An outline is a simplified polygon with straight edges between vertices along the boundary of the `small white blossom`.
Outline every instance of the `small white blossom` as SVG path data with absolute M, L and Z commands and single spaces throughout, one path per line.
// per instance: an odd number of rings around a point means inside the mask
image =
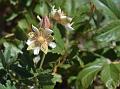
M 65 15 L 63 11 L 61 11 L 60 7 L 58 10 L 54 8 L 54 7 L 53 5 L 51 12 L 50 16 L 51 16 L 52 19 L 56 20 L 56 21 L 64 26 L 65 26 L 65 28 L 70 30 L 74 30 L 72 27 L 71 20 L 72 22 L 72 18 Z
M 50 29 L 46 29 L 40 28 L 39 29 L 32 25 L 33 32 L 31 32 L 27 35 L 29 36 L 27 42 L 26 42 L 28 46 L 27 50 L 33 50 L 34 51 L 34 55 L 38 55 L 40 50 L 44 52 L 46 55 L 48 51 L 48 49 L 49 44 L 51 44 L 51 43 L 54 39 L 52 35 L 49 33 L 53 33 L 52 32 Z M 54 45 L 50 45 L 53 47 L 55 47 L 55 43 Z

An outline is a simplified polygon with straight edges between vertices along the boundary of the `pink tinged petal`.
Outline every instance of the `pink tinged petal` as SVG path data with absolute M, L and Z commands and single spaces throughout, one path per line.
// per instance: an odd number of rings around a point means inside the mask
M 32 44 L 34 41 L 29 39 L 28 39 L 26 43 L 28 45 Z
M 70 23 L 69 23 L 64 25 L 67 30 L 74 30 L 74 27 L 73 29 Z
M 34 55 L 38 55 L 40 50 L 40 47 L 35 47 L 34 50 Z
M 41 21 L 41 27 L 44 28 L 50 28 L 51 26 L 51 24 L 49 20 L 48 16 L 44 16 Z
M 56 43 L 54 42 L 50 42 L 49 45 L 51 48 L 55 48 L 56 47 Z

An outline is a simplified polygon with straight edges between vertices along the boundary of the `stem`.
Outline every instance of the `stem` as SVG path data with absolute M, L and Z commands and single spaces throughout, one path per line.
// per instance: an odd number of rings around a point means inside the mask
M 44 52 L 40 65 L 40 69 L 42 69 L 42 66 L 45 58 L 45 54 Z
M 69 32 L 70 31 L 66 30 L 66 34 L 65 47 L 65 51 L 68 51 L 69 47 Z

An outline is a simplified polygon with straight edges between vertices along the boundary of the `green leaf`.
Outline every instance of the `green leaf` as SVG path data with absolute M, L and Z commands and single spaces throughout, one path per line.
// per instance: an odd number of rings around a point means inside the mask
M 90 24 L 88 24 L 88 20 L 87 22 L 87 25 L 85 21 L 87 20 L 89 19 L 88 15 L 87 15 L 90 10 L 88 4 L 83 4 L 85 5 L 82 5 L 77 9 L 75 14 L 73 18 L 73 23 L 74 21 L 73 26 L 75 29 L 80 29 L 80 28 L 84 23 L 85 25 L 85 26 Z
M 58 28 L 56 26 L 53 28 L 54 30 L 53 29 L 54 33 L 54 37 L 56 44 L 56 48 L 55 48 L 51 50 L 49 51 L 53 53 L 63 54 L 64 52 L 64 42 L 62 36 L 61 38 L 61 34 Z
M 114 64 L 106 64 L 103 69 L 101 73 L 101 79 L 104 83 L 108 89 L 116 89 L 118 85 L 119 87 L 120 83 L 120 72 L 116 67 Z
M 66 70 L 72 66 L 69 64 L 64 64 L 59 67 L 65 69 L 66 69 Z
M 1 84 L 0 85 L 0 89 L 16 89 L 16 88 L 13 84 L 12 86 L 10 81 L 7 81 L 6 86 Z
M 16 1 L 18 0 L 9 0 L 11 4 L 15 6 L 18 2 Z
M 3 65 L 0 61 L 0 69 L 3 69 Z
M 22 53 L 22 51 L 14 45 L 10 43 L 6 42 L 3 43 L 3 44 L 5 48 L 4 53 L 3 53 L 5 58 L 5 62 L 8 63 L 10 63 L 16 60 L 18 55 L 18 53 Z
M 26 20 L 28 24 L 29 29 L 33 23 L 35 26 L 37 24 L 35 19 L 37 18 L 35 17 L 34 17 L 32 13 L 28 12 L 25 14 L 24 15 Z
M 19 29 L 19 28 L 15 30 L 15 35 L 17 39 L 25 41 L 26 39 L 27 41 L 27 34 L 24 29 Z
M 46 16 L 44 15 L 48 14 L 48 10 L 47 5 L 43 2 L 38 4 L 37 4 L 34 9 L 34 12 L 42 16 Z
M 108 7 L 120 20 L 120 10 L 119 9 L 113 1 L 114 0 L 98 0 L 100 1 Z
M 26 6 L 30 6 L 32 2 L 32 0 L 27 0 Z
M 93 3 L 98 7 L 96 7 L 98 10 L 102 12 L 102 15 L 103 13 L 106 18 L 106 20 L 109 19 L 109 20 L 114 19 L 112 20 L 118 19 L 114 12 L 107 6 L 104 4 L 102 4 L 104 3 L 99 0 L 93 0 Z
M 38 76 L 39 83 L 43 86 L 52 85 L 54 84 L 51 79 L 53 78 L 53 74 L 52 76 L 51 73 L 48 73 L 48 69 L 47 71 L 41 72 Z
M 83 89 L 87 89 L 88 88 L 90 84 L 92 84 L 93 81 L 98 73 L 99 72 L 100 72 L 105 62 L 105 60 L 101 59 L 99 59 L 97 60 L 92 63 L 87 64 L 85 68 L 81 71 L 79 73 L 77 78 L 76 85 L 77 89 L 79 89 L 81 86 Z
M 21 67 L 17 66 L 19 65 L 14 64 L 13 63 L 10 67 L 11 70 L 17 75 L 24 79 L 25 78 L 33 77 L 33 73 L 32 75 L 28 70 L 28 69 Z
M 62 81 L 62 76 L 59 74 L 53 74 L 53 76 L 52 81 L 55 85 L 57 81 L 58 82 L 61 83 Z
M 29 26 L 26 20 L 27 19 L 22 19 L 18 21 L 18 26 L 22 29 L 28 29 Z
M 104 26 L 105 27 L 100 28 L 97 33 L 94 37 L 96 41 L 101 42 L 106 42 L 115 41 L 119 41 L 120 35 L 120 20 L 114 20 L 116 21 L 112 21 Z
M 15 13 L 12 13 L 6 20 L 6 21 L 10 21 L 17 17 L 19 15 Z
M 0 51 L 0 69 L 6 66 L 5 59 L 4 55 L 2 51 Z
M 54 85 L 45 85 L 47 86 L 43 86 L 43 89 L 54 89 Z
M 115 62 L 113 63 L 115 66 L 119 71 L 120 73 L 120 62 Z

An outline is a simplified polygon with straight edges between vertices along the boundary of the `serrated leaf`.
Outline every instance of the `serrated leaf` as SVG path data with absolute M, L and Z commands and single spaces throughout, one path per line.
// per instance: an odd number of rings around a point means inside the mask
M 61 38 L 61 34 L 58 28 L 55 26 L 53 32 L 54 30 L 54 38 L 56 43 L 56 47 L 53 49 L 49 51 L 53 53 L 63 54 L 64 52 L 64 42 L 62 36 Z
M 87 89 L 89 86 L 91 84 L 98 73 L 102 68 L 105 62 L 106 61 L 102 61 L 101 59 L 99 59 L 94 62 L 87 65 L 86 66 L 83 70 L 79 72 L 76 83 L 77 89 L 79 89 L 80 86 L 80 84 L 83 89 Z
M 108 89 L 116 89 L 118 85 L 119 87 L 120 83 L 120 72 L 119 71 L 114 64 L 106 64 L 103 69 L 101 73 L 101 79 L 104 83 Z
M 120 20 L 114 20 L 116 21 L 112 21 L 103 27 L 98 30 L 98 32 L 95 37 L 94 37 L 96 41 L 103 42 L 117 41 L 119 40 L 120 36 Z

